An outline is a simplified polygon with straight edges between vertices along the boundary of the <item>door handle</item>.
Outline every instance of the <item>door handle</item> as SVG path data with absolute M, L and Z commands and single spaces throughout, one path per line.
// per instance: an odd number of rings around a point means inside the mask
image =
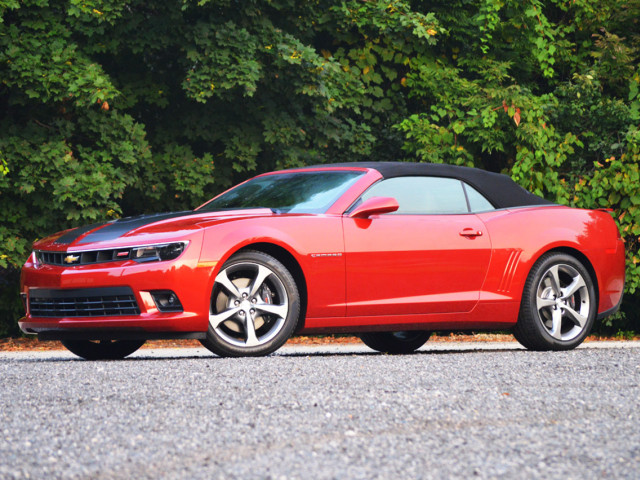
M 482 231 L 471 228 L 465 228 L 459 233 L 461 237 L 462 236 L 469 238 L 474 238 L 483 235 Z

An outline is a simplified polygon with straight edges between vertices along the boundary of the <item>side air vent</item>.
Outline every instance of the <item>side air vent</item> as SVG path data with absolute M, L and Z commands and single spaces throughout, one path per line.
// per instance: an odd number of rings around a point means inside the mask
M 509 249 L 509 254 L 498 290 L 500 292 L 509 293 L 511 288 L 511 284 L 516 272 L 518 261 L 522 253 L 522 249 Z

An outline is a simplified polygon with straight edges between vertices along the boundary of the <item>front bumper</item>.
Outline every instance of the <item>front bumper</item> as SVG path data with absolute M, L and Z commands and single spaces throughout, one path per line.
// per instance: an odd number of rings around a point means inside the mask
M 93 339 L 109 339 L 122 338 L 133 335 L 137 338 L 184 338 L 192 338 L 197 333 L 207 332 L 208 326 L 209 302 L 213 279 L 214 264 L 199 265 L 197 259 L 186 255 L 174 261 L 158 262 L 141 264 L 131 261 L 118 262 L 108 264 L 67 267 L 52 265 L 36 265 L 29 260 L 22 269 L 21 289 L 27 308 L 27 313 L 19 322 L 20 329 L 26 334 L 39 334 L 41 338 L 71 339 L 75 335 L 88 335 Z M 49 295 L 67 297 L 69 292 L 74 292 L 74 296 L 112 290 L 116 291 L 129 290 L 134 298 L 137 309 L 122 309 L 114 313 L 107 309 L 100 313 L 92 312 L 84 317 L 82 309 L 77 308 L 69 314 L 40 309 L 34 313 L 30 307 L 32 297 Z M 182 312 L 163 312 L 159 310 L 151 293 L 161 290 L 175 292 L 182 306 Z

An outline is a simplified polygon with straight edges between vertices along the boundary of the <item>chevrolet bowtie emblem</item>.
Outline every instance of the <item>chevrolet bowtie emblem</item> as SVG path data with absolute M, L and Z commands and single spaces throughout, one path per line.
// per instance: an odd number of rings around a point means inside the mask
M 68 255 L 64 258 L 64 262 L 68 264 L 70 264 L 74 263 L 78 261 L 80 257 L 75 255 Z

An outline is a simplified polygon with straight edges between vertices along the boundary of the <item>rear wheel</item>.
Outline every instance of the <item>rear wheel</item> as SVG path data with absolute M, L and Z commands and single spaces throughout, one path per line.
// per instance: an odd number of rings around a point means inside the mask
M 113 360 L 122 359 L 138 350 L 145 342 L 145 340 L 103 340 L 99 341 L 83 340 L 63 340 L 61 343 L 71 352 L 87 360 Z
M 575 257 L 566 254 L 553 252 L 544 255 L 536 262 L 529 275 L 525 284 L 518 322 L 513 332 L 516 339 L 525 347 L 534 350 L 568 350 L 577 347 L 589 333 L 596 316 L 597 304 L 594 283 L 588 271 Z
M 300 312 L 300 303 L 298 289 L 292 276 L 283 264 L 270 255 L 256 251 L 245 251 L 233 256 L 229 261 L 225 263 L 216 278 L 211 297 L 209 323 L 206 339 L 201 341 L 204 346 L 218 355 L 228 357 L 251 356 L 262 356 L 273 352 L 286 342 L 296 327 Z
M 366 345 L 374 350 L 385 353 L 394 354 L 403 354 L 412 353 L 426 343 L 432 332 L 418 331 L 400 331 L 398 332 L 372 332 L 360 334 L 360 338 Z

